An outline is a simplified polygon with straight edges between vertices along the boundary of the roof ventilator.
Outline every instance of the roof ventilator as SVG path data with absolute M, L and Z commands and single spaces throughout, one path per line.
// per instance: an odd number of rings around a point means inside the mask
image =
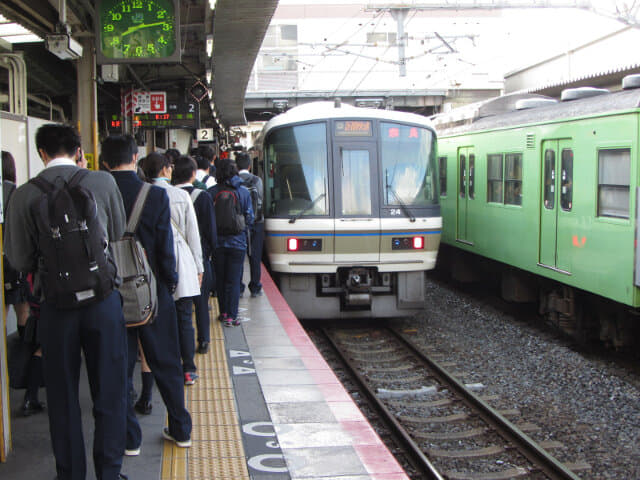
M 522 110 L 536 108 L 544 106 L 551 105 L 557 103 L 557 100 L 549 98 L 526 98 L 528 99 L 523 99 L 516 101 L 515 106 L 515 110 Z
M 640 88 L 640 74 L 632 74 L 624 77 L 622 81 L 622 89 L 625 90 L 631 89 Z
M 610 93 L 607 89 L 591 87 L 580 87 L 574 88 L 566 89 L 561 92 L 561 101 L 568 101 L 592 97 L 605 94 Z

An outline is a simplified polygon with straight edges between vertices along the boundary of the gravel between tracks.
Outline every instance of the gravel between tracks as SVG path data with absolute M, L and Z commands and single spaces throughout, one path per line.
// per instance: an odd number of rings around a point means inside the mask
M 605 355 L 591 355 L 573 349 L 570 342 L 545 328 L 522 321 L 429 276 L 426 283 L 427 297 L 425 313 L 399 322 L 414 342 L 431 346 L 442 352 L 454 352 L 458 367 L 465 371 L 464 383 L 480 382 L 486 386 L 486 394 L 499 395 L 502 404 L 521 410 L 523 421 L 534 422 L 541 430 L 531 436 L 536 440 L 557 440 L 564 446 L 551 452 L 562 462 L 588 462 L 592 470 L 576 472 L 583 479 L 640 480 L 640 375 L 620 366 Z

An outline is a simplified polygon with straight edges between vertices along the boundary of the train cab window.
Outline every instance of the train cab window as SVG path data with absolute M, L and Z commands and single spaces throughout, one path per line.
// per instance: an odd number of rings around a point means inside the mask
M 487 156 L 487 177 L 488 181 L 487 188 L 487 201 L 494 203 L 503 203 L 503 154 L 491 154 Z
M 439 157 L 438 161 L 439 167 L 439 176 L 440 196 L 447 196 L 447 157 Z
M 561 194 L 560 198 L 561 208 L 565 211 L 571 211 L 572 207 L 573 187 L 573 151 L 570 149 L 563 149 L 561 157 Z
M 465 198 L 466 194 L 466 155 L 462 154 L 459 157 L 459 190 L 461 198 Z
M 550 210 L 555 207 L 555 151 L 552 149 L 547 149 L 544 154 L 544 204 L 545 208 Z
M 380 122 L 381 158 L 383 181 L 383 199 L 384 205 L 401 205 L 421 207 L 438 203 L 437 188 L 438 174 L 435 153 L 435 136 L 432 131 L 426 128 L 396 123 Z
M 604 149 L 598 151 L 598 216 L 620 218 L 629 218 L 630 205 L 630 149 Z
M 265 207 L 271 216 L 292 216 L 304 211 L 305 215 L 328 215 L 328 192 L 327 188 L 328 168 L 327 131 L 325 122 L 305 125 L 281 128 L 272 132 L 265 141 L 265 167 L 267 172 L 265 190 Z
M 469 158 L 469 181 L 468 194 L 470 199 L 475 199 L 475 155 L 470 153 Z
M 505 196 L 504 203 L 510 205 L 522 205 L 522 153 L 517 153 L 515 154 L 505 154 L 505 184 L 504 188 Z
M 341 181 L 342 189 L 342 215 L 348 216 L 353 215 L 371 215 L 371 200 L 370 157 L 369 150 L 342 149 L 342 177 Z

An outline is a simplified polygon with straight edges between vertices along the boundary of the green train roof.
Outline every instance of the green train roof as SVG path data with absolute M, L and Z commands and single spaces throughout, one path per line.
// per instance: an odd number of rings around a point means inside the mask
M 439 115 L 433 118 L 439 138 L 471 132 L 522 126 L 540 123 L 547 123 L 561 120 L 633 110 L 640 107 L 640 89 L 631 89 L 591 97 L 557 103 L 524 110 L 513 110 L 502 113 L 490 113 L 484 117 L 481 113 L 474 118 L 462 119 L 464 123 L 453 126 L 446 126 L 446 119 L 451 117 L 455 110 L 449 114 Z M 502 100 L 503 105 L 512 105 L 517 100 L 523 98 L 541 98 L 541 96 L 521 95 L 498 97 L 478 107 L 476 113 L 483 111 L 492 111 L 487 107 L 491 102 Z M 473 111 L 467 108 L 468 113 Z

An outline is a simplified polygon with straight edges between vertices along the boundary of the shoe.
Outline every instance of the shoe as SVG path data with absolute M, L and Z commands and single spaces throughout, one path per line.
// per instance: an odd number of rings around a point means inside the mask
M 118 479 L 121 480 L 128 480 L 128 476 L 125 475 L 121 473 L 118 474 Z
M 139 447 L 135 448 L 129 449 L 125 449 L 124 454 L 126 456 L 139 456 L 141 451 L 141 448 Z
M 209 342 L 207 341 L 202 341 L 204 342 L 199 342 L 199 347 L 198 345 L 197 352 L 200 354 L 206 354 L 209 350 Z
M 151 414 L 152 410 L 152 405 L 150 401 L 144 401 L 141 399 L 135 403 L 134 408 L 135 411 L 143 415 L 147 415 Z
M 251 297 L 254 298 L 262 296 L 263 294 L 262 290 L 260 290 L 256 292 L 251 292 Z
M 223 313 L 218 316 L 218 321 L 221 321 L 219 322 L 224 323 L 227 316 L 227 314 Z
M 190 438 L 188 439 L 183 441 L 179 441 L 172 436 L 170 435 L 168 427 L 164 427 L 162 431 L 162 434 L 165 439 L 171 441 L 175 442 L 178 447 L 185 448 L 191 447 L 192 443 L 191 439 Z
M 25 400 L 22 406 L 22 415 L 26 417 L 43 411 L 45 407 L 44 403 L 36 401 Z
M 233 326 L 237 326 L 240 325 L 240 320 L 231 318 L 232 317 L 226 317 L 223 323 L 225 324 L 223 325 L 229 327 Z
M 193 385 L 198 378 L 198 375 L 194 372 L 186 372 L 184 373 L 185 385 Z

